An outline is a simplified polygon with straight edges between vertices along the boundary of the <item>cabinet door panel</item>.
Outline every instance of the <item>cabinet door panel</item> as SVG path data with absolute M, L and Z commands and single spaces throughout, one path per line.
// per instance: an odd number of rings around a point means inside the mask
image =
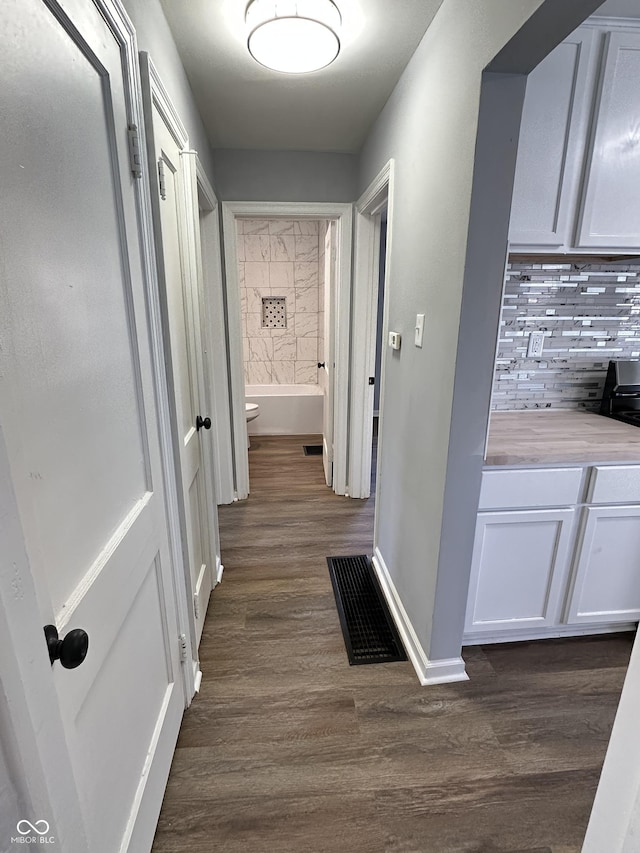
M 640 248 L 640 205 L 637 198 L 640 178 L 640 33 L 614 32 L 606 35 L 605 56 L 585 178 L 577 243 L 579 248 Z
M 580 623 L 627 622 L 640 619 L 640 506 L 626 507 L 592 507 L 587 509 L 580 552 L 569 605 L 567 622 L 571 624 Z
M 551 626 L 557 622 L 562 602 L 561 598 L 568 572 L 575 510 L 571 509 L 479 513 L 477 523 L 465 631 L 476 632 Z
M 592 30 L 577 31 L 561 44 L 529 75 L 524 105 L 518 151 L 510 226 L 510 241 L 515 245 L 561 248 L 570 238 L 571 222 L 574 215 L 576 190 L 583 153 L 590 100 L 587 79 L 594 35 Z

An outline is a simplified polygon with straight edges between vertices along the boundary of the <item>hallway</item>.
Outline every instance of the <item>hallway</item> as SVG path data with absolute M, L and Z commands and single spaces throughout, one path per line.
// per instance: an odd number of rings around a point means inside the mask
M 201 647 L 202 687 L 184 718 L 153 849 L 160 853 L 433 853 L 579 853 L 634 637 L 628 635 L 468 648 L 465 654 L 470 682 L 420 688 L 410 662 L 349 668 L 325 561 L 327 555 L 371 552 L 374 500 L 354 501 L 334 495 L 324 484 L 321 457 L 303 456 L 304 436 L 290 438 L 253 437 L 250 455 L 251 495 L 248 501 L 219 508 L 225 578 L 212 596 Z

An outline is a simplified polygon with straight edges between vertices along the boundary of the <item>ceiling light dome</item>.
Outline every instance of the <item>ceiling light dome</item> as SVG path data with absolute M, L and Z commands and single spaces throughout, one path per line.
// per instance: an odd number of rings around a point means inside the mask
M 271 69 L 286 73 L 303 73 L 319 70 L 334 61 L 340 50 L 339 32 L 341 24 L 340 12 L 332 0 L 252 0 L 246 11 L 246 22 L 249 28 L 248 49 L 256 61 Z

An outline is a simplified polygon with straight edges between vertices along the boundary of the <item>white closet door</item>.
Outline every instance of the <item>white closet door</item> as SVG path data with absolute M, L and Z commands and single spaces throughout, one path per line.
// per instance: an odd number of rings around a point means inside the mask
M 5 493 L 13 487 L 41 624 L 54 623 L 62 637 L 77 627 L 89 633 L 88 656 L 78 668 L 66 669 L 57 660 L 35 686 L 24 679 L 34 717 L 45 707 L 61 720 L 76 787 L 48 780 L 52 813 L 65 811 L 59 805 L 76 796 L 90 853 L 141 852 L 150 847 L 185 701 L 181 677 L 171 560 L 169 550 L 145 282 L 141 262 L 136 180 L 131 173 L 128 146 L 129 104 L 134 98 L 128 86 L 135 60 L 133 38 L 109 1 L 65 0 L 63 8 L 51 0 L 5 0 L 0 8 L 0 38 L 5 72 L 0 93 L 3 138 L 1 222 L 3 271 L 0 280 L 0 415 L 13 482 L 0 485 Z M 17 636 L 7 654 L 47 657 L 41 628 L 20 647 Z M 64 813 L 61 820 L 65 851 L 85 850 L 81 827 L 64 828 Z M 24 818 L 50 821 L 49 815 L 35 813 Z M 50 746 L 40 746 L 43 766 Z
M 209 599 L 214 584 L 215 554 L 214 544 L 216 519 L 211 468 L 204 464 L 203 442 L 212 442 L 212 420 L 205 406 L 204 366 L 193 214 L 191 207 L 189 161 L 182 158 L 187 138 L 177 139 L 177 129 L 158 105 L 157 98 L 152 96 L 150 105 L 152 125 L 149 129 L 150 159 L 155 165 L 153 192 L 156 206 L 157 224 L 158 265 L 165 304 L 169 351 L 167 358 L 174 406 L 175 444 L 178 480 L 182 495 L 185 561 L 189 568 L 189 585 L 192 602 L 196 646 L 200 642 Z M 150 79 L 144 83 L 154 92 L 154 82 Z

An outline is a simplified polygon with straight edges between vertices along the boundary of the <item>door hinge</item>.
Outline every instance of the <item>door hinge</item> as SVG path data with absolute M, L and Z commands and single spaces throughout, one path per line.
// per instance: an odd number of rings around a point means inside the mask
M 199 599 L 197 594 L 194 594 L 194 613 L 196 620 L 200 618 L 200 612 Z
M 130 160 L 130 166 L 133 176 L 139 180 L 142 176 L 142 170 L 139 135 L 137 125 L 131 123 L 128 127 L 128 137 Z
M 186 635 L 183 633 L 179 635 L 179 649 L 180 661 L 184 663 L 187 662 L 188 657 L 188 653 L 187 640 Z
M 164 200 L 166 199 L 166 186 L 165 171 L 164 162 L 161 157 L 158 161 L 158 167 L 159 189 L 161 199 Z

